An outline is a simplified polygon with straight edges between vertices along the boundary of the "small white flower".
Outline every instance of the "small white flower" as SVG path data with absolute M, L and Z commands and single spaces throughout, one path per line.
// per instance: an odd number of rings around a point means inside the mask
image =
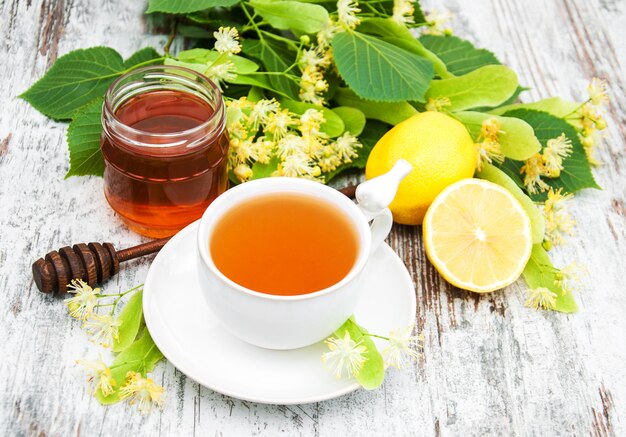
M 564 158 L 571 155 L 572 151 L 572 145 L 570 141 L 563 132 L 560 136 L 554 139 L 549 139 L 543 153 L 543 161 L 546 172 L 550 175 L 558 176 L 563 168 L 562 162 Z
M 589 98 L 594 105 L 599 106 L 603 104 L 608 101 L 607 85 L 605 81 L 598 78 L 593 78 L 587 89 L 589 94 Z
M 383 357 L 386 365 L 401 369 L 405 368 L 412 359 L 416 359 L 420 356 L 416 349 L 420 347 L 419 337 L 415 336 L 411 336 L 414 326 L 410 324 L 410 326 L 400 329 L 390 331 L 388 345 L 382 352 Z
M 394 0 L 393 12 L 392 19 L 396 22 L 401 25 L 410 24 L 414 23 L 414 16 L 413 18 L 414 10 L 414 1 L 410 0 Z
M 85 282 L 79 279 L 75 279 L 70 282 L 68 293 L 74 294 L 74 296 L 65 300 L 68 306 L 71 316 L 78 319 L 84 320 L 92 314 L 94 308 L 97 303 L 97 297 L 100 292 L 100 288 L 93 289 Z
M 242 182 L 247 180 L 251 178 L 253 174 L 252 170 L 248 165 L 244 164 L 240 164 L 235 167 L 233 171 L 236 177 Z
M 225 61 L 227 62 L 220 63 L 216 65 L 212 65 L 207 69 L 206 74 L 209 78 L 213 80 L 218 86 L 221 90 L 221 83 L 225 81 L 230 81 L 234 80 L 237 76 L 236 71 L 236 66 L 230 61 Z
M 278 156 L 285 158 L 291 155 L 296 154 L 303 154 L 305 150 L 306 146 L 306 141 L 300 136 L 292 134 L 288 134 L 278 142 L 277 146 Z
M 440 12 L 434 9 L 425 15 L 427 27 L 422 30 L 422 34 L 439 35 L 450 34 L 453 32 L 449 26 L 448 28 L 448 23 L 453 17 L 452 13 L 446 12 Z
M 527 290 L 527 298 L 524 305 L 537 309 L 554 309 L 556 306 L 556 300 L 557 294 L 553 292 L 547 288 L 543 287 L 539 287 Z
M 296 122 L 293 118 L 288 110 L 283 110 L 281 111 L 273 112 L 269 114 L 267 122 L 265 128 L 265 132 L 271 134 L 274 140 L 279 140 L 284 137 L 287 133 L 290 127 L 295 125 Z
M 136 403 L 139 410 L 143 416 L 148 413 L 154 405 L 162 407 L 164 399 L 163 398 L 164 388 L 155 384 L 151 378 L 143 378 L 139 373 L 133 372 L 128 372 L 127 377 L 127 382 L 120 389 L 120 398 L 124 399 L 129 398 L 129 403 L 132 405 Z
M 338 21 L 344 28 L 349 29 L 353 29 L 360 23 L 360 19 L 355 14 L 361 11 L 358 7 L 358 1 L 352 0 L 339 0 L 337 3 Z
M 215 40 L 214 49 L 221 53 L 228 53 L 235 54 L 241 52 L 241 46 L 238 40 L 238 32 L 236 28 L 230 27 L 220 27 L 218 31 L 214 32 L 213 35 L 216 41 Z
M 111 375 L 111 370 L 102 360 L 101 356 L 99 356 L 98 360 L 78 360 L 75 362 L 84 368 L 88 376 L 88 382 L 92 383 L 93 387 L 93 393 L 95 394 L 99 388 L 103 395 L 107 396 L 113 393 L 114 389 L 112 388 L 117 384 Z
M 346 132 L 336 139 L 332 146 L 336 156 L 345 163 L 351 162 L 352 158 L 354 158 L 358 155 L 355 149 L 362 147 L 357 138 L 349 133 L 350 132 Z
M 343 338 L 333 337 L 326 339 L 325 343 L 331 351 L 322 354 L 322 360 L 327 367 L 332 371 L 338 379 L 344 376 L 347 378 L 358 375 L 366 360 L 363 355 L 367 349 L 362 345 L 352 340 L 347 330 Z
M 122 323 L 118 320 L 115 320 L 110 314 L 104 315 L 100 315 L 93 312 L 90 317 L 84 322 L 83 327 L 91 337 L 91 341 L 106 348 L 111 347 L 114 341 L 118 339 L 118 330 Z
M 301 153 L 294 153 L 287 156 L 284 161 L 280 165 L 280 170 L 282 175 L 287 177 L 314 176 L 314 167 L 308 155 Z
M 250 113 L 249 119 L 250 123 L 254 126 L 258 126 L 258 124 L 265 124 L 268 120 L 270 113 L 277 112 L 280 108 L 280 104 L 274 99 L 269 100 L 265 99 L 257 101 Z

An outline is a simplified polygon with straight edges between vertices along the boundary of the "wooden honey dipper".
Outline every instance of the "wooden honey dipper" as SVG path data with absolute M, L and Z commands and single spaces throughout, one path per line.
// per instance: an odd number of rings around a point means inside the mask
M 117 251 L 112 243 L 100 243 L 94 242 L 87 244 L 82 243 L 63 247 L 58 250 L 49 252 L 44 258 L 40 258 L 33 263 L 32 268 L 33 277 L 36 285 L 41 292 L 62 295 L 67 292 L 68 284 L 74 279 L 81 279 L 92 287 L 102 284 L 119 272 L 119 264 L 123 262 L 157 252 L 168 242 L 171 236 Z M 355 194 L 356 186 L 349 186 L 338 190 L 352 199 Z

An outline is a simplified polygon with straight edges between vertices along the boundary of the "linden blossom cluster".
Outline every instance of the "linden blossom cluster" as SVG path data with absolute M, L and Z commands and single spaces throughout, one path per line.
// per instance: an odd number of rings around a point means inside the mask
M 273 160 L 277 161 L 276 169 L 271 172 L 272 176 L 297 177 L 322 181 L 323 174 L 334 170 L 341 165 L 349 162 L 358 155 L 356 150 L 362 146 L 354 136 L 346 132 L 332 142 L 321 128 L 325 118 L 321 110 L 309 109 L 299 116 L 281 107 L 275 99 L 253 102 L 243 96 L 238 100 L 227 101 L 228 115 L 228 128 L 231 139 L 229 155 L 229 165 L 240 182 L 244 182 L 254 177 L 254 162 L 268 166 Z

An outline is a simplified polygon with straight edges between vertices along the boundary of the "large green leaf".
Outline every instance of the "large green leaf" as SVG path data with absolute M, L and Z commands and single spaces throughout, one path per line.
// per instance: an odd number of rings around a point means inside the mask
M 77 110 L 96 98 L 101 97 L 115 78 L 122 74 L 125 68 L 122 58 L 115 50 L 107 47 L 95 47 L 75 50 L 59 58 L 45 75 L 20 96 L 46 116 L 56 119 L 71 119 Z
M 273 27 L 277 29 L 288 29 L 300 31 L 307 33 L 315 33 L 320 31 L 331 21 L 328 12 L 323 6 L 287 0 L 250 0 L 249 3 L 261 17 Z
M 390 124 L 395 125 L 418 113 L 416 109 L 407 102 L 385 103 L 387 102 L 375 102 L 362 99 L 355 94 L 350 88 L 339 88 L 334 96 L 334 100 L 340 105 L 353 107 L 361 111 L 369 119 L 378 120 Z
M 474 140 L 478 140 L 482 125 L 484 121 L 493 117 L 500 123 L 500 128 L 502 132 L 498 134 L 498 141 L 500 144 L 503 155 L 508 158 L 518 160 L 526 160 L 542 149 L 541 145 L 535 136 L 533 129 L 529 124 L 518 118 L 497 116 L 481 112 L 467 111 L 453 113 L 466 127 L 470 132 Z
M 90 175 L 102 176 L 104 171 L 104 160 L 100 148 L 100 142 L 102 129 L 101 114 L 103 102 L 103 98 L 99 97 L 79 110 L 74 119 L 70 124 L 67 133 L 67 140 L 70 158 L 70 167 L 65 177 L 75 176 Z
M 230 61 L 235 66 L 237 74 L 249 74 L 258 70 L 259 65 L 247 58 L 236 55 L 228 55 L 225 57 L 221 54 L 213 50 L 198 48 L 193 49 L 180 52 L 176 57 L 178 61 L 190 64 L 198 64 L 197 67 L 192 67 L 193 70 L 200 71 L 203 67 L 204 71 L 213 63 L 219 59 L 222 62 Z M 171 62 L 171 59 L 167 59 L 166 63 Z
M 550 259 L 547 253 L 540 244 L 534 244 L 530 258 L 523 272 L 523 276 L 527 284 L 531 288 L 543 287 L 547 288 L 557 295 L 555 310 L 567 313 L 572 313 L 577 311 L 578 307 L 572 293 L 564 293 L 563 289 L 557 285 L 557 279 L 556 275 L 558 270 L 554 268 Z
M 238 0 L 149 0 L 148 5 L 147 13 L 159 12 L 177 14 L 184 14 L 203 10 L 215 7 L 228 7 L 238 3 Z
M 544 148 L 547 144 L 548 140 L 558 138 L 563 132 L 572 144 L 572 155 L 563 160 L 564 168 L 558 178 L 542 178 L 546 183 L 555 189 L 562 188 L 565 192 L 572 193 L 584 188 L 599 188 L 593 176 L 583 147 L 574 128 L 563 120 L 545 112 L 525 109 L 518 109 L 505 112 L 504 117 L 515 117 L 523 120 L 533 127 L 535 135 Z M 521 183 L 520 170 L 524 163 L 506 159 L 502 169 L 508 169 L 507 174 Z M 545 199 L 546 193 L 530 194 L 534 201 Z
M 481 171 L 476 173 L 476 177 L 498 184 L 508 190 L 520 203 L 530 218 L 531 224 L 533 243 L 538 244 L 544 240 L 545 224 L 543 216 L 540 210 L 537 206 L 508 175 L 494 166 L 486 163 Z
M 515 109 L 528 109 L 546 112 L 556 117 L 564 119 L 577 129 L 581 129 L 580 118 L 575 113 L 581 104 L 577 102 L 569 101 L 563 99 L 559 97 L 553 97 L 551 98 L 543 99 L 535 102 L 527 103 L 510 104 L 490 111 L 489 112 L 493 114 L 499 115 Z
M 340 74 L 345 81 L 360 97 L 376 101 L 384 101 L 393 102 L 411 100 L 423 102 L 425 92 L 434 74 L 432 63 L 428 60 L 374 37 L 358 32 L 341 32 L 334 36 L 331 43 L 334 51 L 335 61 Z
M 262 62 L 268 72 L 284 72 L 292 65 L 295 60 L 296 54 L 288 49 L 287 45 L 267 38 L 260 40 L 244 40 L 243 45 L 243 49 L 245 53 L 258 59 Z M 271 74 L 268 79 L 273 88 L 288 96 L 293 100 L 298 100 L 298 87 L 294 81 L 283 75 Z
M 117 340 L 113 343 L 113 352 L 121 352 L 130 346 L 135 339 L 139 331 L 143 317 L 142 301 L 143 291 L 141 290 L 135 292 L 124 306 L 118 318 L 117 319 L 120 323 Z
M 500 65 L 487 65 L 461 76 L 447 79 L 433 80 L 425 97 L 434 99 L 449 98 L 451 105 L 447 109 L 454 111 L 459 111 L 479 107 L 494 107 L 504 102 L 517 90 L 518 82 L 517 75 L 510 68 Z
M 470 42 L 454 36 L 445 36 L 423 35 L 419 39 L 423 46 L 434 54 L 445 63 L 448 71 L 455 75 L 463 75 L 486 65 L 500 65 L 501 63 L 492 52 L 485 49 L 477 48 Z
M 346 331 L 349 333 L 352 340 L 367 348 L 363 355 L 366 359 L 360 371 L 355 378 L 362 387 L 368 390 L 372 390 L 378 388 L 384 380 L 385 374 L 384 362 L 382 357 L 371 338 L 365 335 L 368 331 L 360 326 L 351 317 L 338 329 L 335 331 L 335 335 L 340 338 L 344 337 Z

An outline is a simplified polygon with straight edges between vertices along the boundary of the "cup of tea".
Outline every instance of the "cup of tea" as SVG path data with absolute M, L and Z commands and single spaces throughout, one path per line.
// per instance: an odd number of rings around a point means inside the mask
M 271 349 L 294 349 L 310 345 L 328 337 L 351 316 L 361 296 L 365 267 L 371 254 L 381 245 L 391 229 L 392 217 L 387 207 L 395 195 L 399 183 L 411 170 L 411 165 L 401 159 L 390 172 L 361 184 L 356 191 L 358 205 L 335 189 L 313 181 L 280 177 L 255 180 L 236 186 L 218 197 L 207 209 L 200 221 L 197 237 L 198 267 L 203 294 L 214 315 L 235 336 L 254 345 Z

